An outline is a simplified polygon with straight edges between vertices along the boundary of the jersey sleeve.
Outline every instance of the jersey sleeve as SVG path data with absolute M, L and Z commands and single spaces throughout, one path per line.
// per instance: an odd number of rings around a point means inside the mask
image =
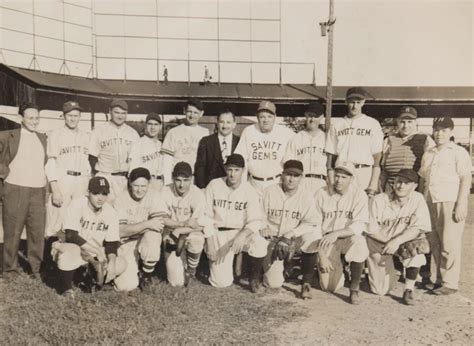
M 426 179 L 427 177 L 429 168 L 428 167 L 428 162 L 430 159 L 430 155 L 431 157 L 430 151 L 428 151 L 423 154 L 419 171 L 418 172 L 419 176 L 422 178 Z
M 468 152 L 463 148 L 459 147 L 455 154 L 456 156 L 456 170 L 459 176 L 463 176 L 470 175 L 471 173 L 472 168 L 471 159 Z
M 381 152 L 382 152 L 383 146 L 383 132 L 380 123 L 376 120 L 374 118 L 373 132 L 374 130 L 372 137 L 371 150 L 372 154 L 377 154 Z
M 90 138 L 89 147 L 89 155 L 96 156 L 97 158 L 100 152 L 100 143 L 99 145 L 100 140 L 100 136 L 99 129 L 94 129 L 91 134 Z
M 124 194 L 120 194 L 114 201 L 114 205 L 113 203 L 114 208 L 117 213 L 119 222 L 119 224 L 128 224 L 129 222 L 129 216 L 127 212 L 127 207 L 125 199 L 123 198 Z
M 109 228 L 107 229 L 104 241 L 107 242 L 116 242 L 120 241 L 119 228 L 119 217 L 116 211 L 112 208 L 110 208 L 108 213 L 107 214 L 107 218 L 106 222 L 109 226 Z
M 353 230 L 355 235 L 360 235 L 367 230 L 367 226 L 369 222 L 368 197 L 363 191 L 354 196 L 355 200 L 354 206 L 352 210 L 352 222 L 347 227 Z
M 48 158 L 57 158 L 59 155 L 59 149 L 58 136 L 57 131 L 52 131 L 47 138 L 47 154 Z
M 248 141 L 247 136 L 248 138 L 249 127 L 248 127 L 243 130 L 243 131 L 241 135 L 240 140 L 234 152 L 234 153 L 239 154 L 244 158 L 245 162 L 247 162 L 249 157 L 247 143 Z M 253 126 L 255 125 L 251 125 L 249 126 Z
M 196 189 L 195 192 L 193 201 L 192 205 L 192 209 L 193 211 L 191 217 L 196 219 L 200 219 L 204 214 L 205 206 L 206 202 L 206 198 L 203 191 L 199 189 Z
M 245 228 L 249 229 L 255 233 L 259 232 L 262 226 L 263 217 L 263 213 L 260 201 L 257 192 L 250 188 L 248 191 L 248 203 L 246 211 L 246 217 L 244 229 Z
M 297 237 L 307 233 L 317 233 L 317 239 L 320 239 L 322 236 L 320 227 L 317 226 L 318 221 L 318 217 L 316 213 L 316 207 L 313 201 L 309 198 L 305 198 L 305 203 L 301 204 L 305 207 L 302 211 L 303 216 L 299 224 L 293 231 Z
M 383 167 L 385 166 L 387 157 L 390 151 L 391 145 L 390 137 L 388 136 L 383 140 L 382 151 L 381 163 L 381 167 Z
M 138 167 L 140 167 L 140 148 L 141 146 L 139 141 L 137 140 L 132 144 L 129 155 L 129 172 Z
M 163 144 L 161 148 L 161 153 L 166 154 L 172 157 L 174 157 L 176 148 L 175 149 L 174 140 L 174 128 L 170 130 L 169 130 L 164 139 Z
M 69 205 L 66 210 L 64 222 L 63 227 L 64 230 L 68 229 L 76 231 L 80 233 L 82 229 L 80 221 L 81 217 L 82 209 L 82 198 L 77 198 L 72 201 Z
M 418 193 L 415 193 L 416 203 L 414 207 L 414 213 L 413 213 L 409 223 L 409 228 L 415 228 L 424 233 L 431 231 L 431 222 L 429 210 L 426 202 L 422 195 Z
M 285 152 L 283 156 L 282 163 L 284 164 L 286 161 L 291 160 L 296 160 L 297 158 L 295 154 L 296 152 L 296 137 L 292 137 L 294 138 L 290 139 L 287 145 Z
M 326 153 L 332 154 L 333 155 L 337 155 L 337 140 L 336 129 L 334 125 L 335 124 L 331 124 L 328 135 L 326 139 L 325 148 Z
M 365 233 L 370 234 L 375 234 L 379 232 L 381 228 L 380 225 L 380 212 L 383 211 L 383 207 L 382 202 L 383 194 L 380 194 L 375 196 L 370 200 L 369 201 L 369 224 Z

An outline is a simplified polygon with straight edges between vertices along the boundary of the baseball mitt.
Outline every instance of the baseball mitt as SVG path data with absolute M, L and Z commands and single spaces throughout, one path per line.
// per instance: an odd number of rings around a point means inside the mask
M 92 266 L 95 272 L 95 283 L 98 287 L 102 287 L 104 285 L 107 269 L 107 262 L 101 262 L 96 259 L 97 258 L 92 258 L 87 261 L 92 265 Z
M 414 257 L 418 254 L 428 254 L 430 251 L 430 246 L 429 241 L 425 238 L 418 238 L 401 244 L 397 252 L 397 254 L 402 260 Z
M 296 249 L 294 241 L 290 239 L 284 237 L 280 237 L 277 242 L 275 246 L 273 253 L 276 259 L 289 261 L 293 258 Z
M 186 241 L 188 234 L 180 234 L 176 242 L 176 248 L 175 253 L 177 257 L 180 257 L 183 250 L 184 250 Z

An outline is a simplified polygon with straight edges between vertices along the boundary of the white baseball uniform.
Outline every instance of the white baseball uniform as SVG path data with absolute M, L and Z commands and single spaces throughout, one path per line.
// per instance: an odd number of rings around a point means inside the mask
M 131 148 L 129 156 L 129 172 L 136 168 L 141 167 L 147 168 L 151 175 L 150 187 L 157 191 L 161 190 L 163 183 L 163 158 L 161 152 L 162 143 L 158 139 L 154 139 L 144 135 L 134 142 Z
M 291 231 L 295 234 L 296 250 L 300 250 L 305 253 L 317 253 L 318 240 L 321 238 L 321 229 L 317 224 L 318 220 L 314 203 L 314 196 L 301 184 L 296 192 L 291 196 L 286 195 L 281 184 L 277 184 L 267 187 L 264 191 L 262 202 L 266 217 L 266 227 L 270 229 L 273 237 L 280 237 Z M 269 269 L 264 274 L 264 285 L 271 287 L 281 287 L 284 282 L 283 269 L 284 271 L 284 261 L 280 260 L 275 260 Z
M 315 136 L 312 136 L 308 131 L 303 130 L 294 135 L 288 142 L 286 152 L 283 159 L 283 163 L 289 160 L 297 160 L 303 162 L 304 172 L 304 177 L 302 183 L 305 188 L 314 194 L 318 190 L 326 185 L 327 165 L 327 157 L 325 151 L 325 133 L 318 129 Z
M 160 260 L 160 253 L 162 238 L 162 234 L 153 230 L 149 230 L 139 235 L 120 239 L 122 243 L 117 254 L 126 260 L 127 264 L 126 270 L 113 281 L 118 291 L 130 291 L 138 287 L 139 283 L 139 271 L 138 262 L 141 257 L 143 265 L 149 267 L 152 273 L 155 264 Z M 132 198 L 128 190 L 124 190 L 114 201 L 114 207 L 118 214 L 119 220 L 119 224 L 135 224 L 160 216 L 158 209 L 159 201 L 155 195 L 149 190 L 143 198 L 139 201 Z
M 110 121 L 99 126 L 92 131 L 89 149 L 89 154 L 97 157 L 98 161 L 95 168 L 98 171 L 97 175 L 106 177 L 109 182 L 111 189 L 109 196 L 109 201 L 112 202 L 127 186 L 127 180 L 126 176 L 129 169 L 129 155 L 132 144 L 140 138 L 135 129 L 126 124 L 124 124 L 118 127 Z
M 367 261 L 369 272 L 369 282 L 372 292 L 380 295 L 384 295 L 390 291 L 396 284 L 397 278 L 392 255 L 382 255 L 381 252 L 387 242 L 403 233 L 408 229 L 418 229 L 422 235 L 420 236 L 425 237 L 424 233 L 431 232 L 431 227 L 430 216 L 427 204 L 422 194 L 414 191 L 404 205 L 400 206 L 398 202 L 394 199 L 394 193 L 382 193 L 375 196 L 371 199 L 369 208 L 370 212 L 370 221 L 367 233 L 367 241 L 370 254 Z M 401 261 L 405 268 L 414 267 L 418 268 L 425 264 L 426 260 L 424 255 L 420 254 L 410 258 Z
M 160 202 L 158 208 L 159 212 L 163 217 L 167 217 L 175 221 L 182 222 L 188 221 L 191 218 L 199 219 L 203 216 L 205 205 L 205 199 L 204 192 L 194 185 L 190 185 L 190 190 L 183 196 L 178 195 L 173 184 L 164 187 L 160 193 Z M 168 282 L 173 286 L 183 286 L 185 281 L 185 268 L 187 264 L 187 258 L 184 256 L 185 252 L 183 252 L 183 256 L 177 258 L 175 251 L 167 253 L 166 264 Z M 187 237 L 185 245 L 185 249 L 193 254 L 200 254 L 204 247 L 204 236 L 202 232 L 192 232 Z M 167 242 L 175 243 L 169 235 L 173 230 L 165 230 L 165 237 Z
M 86 195 L 88 182 L 90 177 L 90 167 L 88 159 L 89 134 L 78 129 L 71 130 L 66 126 L 53 130 L 48 137 L 47 150 L 48 160 L 45 170 L 49 182 L 56 181 L 62 196 L 63 200 L 61 207 L 57 207 L 52 204 L 52 195 L 48 196 L 47 206 L 46 236 L 52 236 L 62 229 L 62 225 L 65 215 L 66 209 L 72 199 Z
M 328 187 L 320 189 L 316 194 L 315 199 L 318 224 L 322 225 L 322 232 L 323 236 L 327 233 L 338 230 L 349 228 L 354 232 L 353 236 L 337 239 L 328 252 L 328 257 L 333 267 L 332 271 L 328 273 L 319 272 L 321 288 L 332 292 L 336 291 L 344 285 L 343 268 L 340 255 L 344 255 L 346 262 L 364 262 L 367 258 L 369 254 L 365 237 L 362 234 L 367 228 L 369 222 L 368 203 L 368 196 L 354 181 L 343 195 L 330 191 Z
M 230 249 L 234 239 L 242 229 L 248 229 L 252 231 L 246 241 L 244 249 L 251 257 L 262 258 L 266 255 L 268 243 L 259 233 L 263 220 L 263 214 L 258 194 L 252 186 L 247 182 L 243 182 L 234 190 L 226 184 L 226 177 L 223 178 L 217 178 L 211 181 L 206 188 L 206 215 L 213 221 L 205 227 L 206 241 L 206 245 L 209 246 L 209 242 L 213 242 L 214 246 L 217 250 L 218 261 L 210 261 L 210 276 L 209 281 L 212 286 L 221 288 L 230 286 L 234 280 L 233 271 L 233 266 L 234 254 Z
M 256 190 L 259 195 L 262 195 L 265 187 L 278 183 L 282 170 L 282 162 L 286 149 L 287 143 L 294 134 L 294 132 L 285 126 L 275 124 L 271 132 L 266 133 L 262 133 L 259 128 L 258 124 L 247 126 L 243 131 L 239 142 L 234 153 L 242 155 L 246 162 L 246 167 L 249 174 L 249 180 Z
M 375 119 L 364 114 L 353 118 L 346 116 L 341 119 L 333 119 L 327 139 L 325 148 L 326 152 L 333 155 L 337 155 L 339 160 L 352 162 L 356 167 L 356 177 L 360 187 L 365 190 L 369 185 L 372 174 L 372 167 L 374 163 L 373 155 L 382 152 L 383 140 L 383 132 L 379 122 Z

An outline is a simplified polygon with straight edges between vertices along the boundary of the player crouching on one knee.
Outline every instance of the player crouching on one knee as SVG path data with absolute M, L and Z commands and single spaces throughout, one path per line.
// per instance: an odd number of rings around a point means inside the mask
M 62 295 L 73 297 L 72 284 L 74 273 L 79 267 L 93 264 L 97 273 L 97 284 L 101 287 L 104 279 L 107 284 L 124 272 L 126 268 L 126 263 L 124 259 L 117 256 L 117 249 L 120 243 L 118 215 L 111 205 L 106 202 L 110 189 L 108 181 L 103 177 L 95 177 L 89 180 L 88 189 L 88 196 L 74 199 L 67 208 L 63 228 L 64 241 L 53 242 L 51 254 L 59 269 L 59 285 L 58 290 Z
M 321 235 L 320 229 L 317 225 L 317 217 L 314 202 L 314 198 L 310 191 L 305 190 L 301 183 L 303 174 L 303 163 L 296 160 L 289 160 L 284 163 L 281 183 L 265 188 L 263 195 L 263 205 L 266 216 L 266 227 L 260 231 L 261 235 L 271 241 L 263 264 L 264 272 L 263 279 L 266 286 L 274 288 L 281 287 L 284 282 L 284 261 L 290 262 L 293 254 L 297 251 L 301 251 L 301 265 L 303 273 L 303 282 L 300 296 L 304 299 L 312 299 L 310 290 L 315 271 L 317 245 Z
M 163 222 L 159 210 L 159 200 L 150 185 L 151 175 L 148 169 L 139 167 L 132 170 L 129 175 L 128 182 L 128 189 L 120 193 L 114 201 L 114 207 L 118 213 L 120 236 L 122 244 L 118 250 L 118 255 L 126 260 L 127 264 L 127 268 L 125 272 L 114 280 L 116 289 L 120 291 L 130 291 L 138 287 L 143 290 L 150 286 L 155 267 L 160 258 L 160 253 L 162 238 Z
M 318 249 L 319 261 L 318 267 L 321 290 L 334 292 L 343 287 L 344 281 L 342 255 L 350 267 L 350 304 L 360 304 L 360 299 L 358 294 L 361 276 L 365 261 L 369 255 L 366 240 L 362 233 L 366 231 L 369 220 L 368 209 L 368 197 L 354 179 L 356 168 L 352 162 L 343 161 L 336 163 L 334 171 L 334 185 L 319 189 L 315 196 L 316 202 L 316 211 L 318 215 L 318 224 L 321 224 L 323 236 Z
M 206 208 L 205 212 L 208 222 L 203 229 L 206 236 L 206 252 L 209 259 L 210 273 L 209 281 L 212 286 L 221 288 L 230 286 L 234 282 L 233 269 L 233 263 L 235 255 L 241 252 L 247 252 L 249 256 L 250 280 L 251 291 L 256 292 L 259 284 L 263 259 L 267 252 L 268 243 L 259 233 L 262 224 L 263 216 L 257 192 L 249 183 L 241 180 L 245 165 L 244 158 L 239 154 L 231 154 L 227 159 L 225 165 L 226 177 L 213 179 L 206 188 Z
M 426 263 L 425 254 L 429 252 L 429 243 L 424 234 L 431 231 L 429 210 L 423 195 L 416 191 L 418 180 L 418 176 L 415 171 L 408 169 L 402 169 L 396 174 L 392 192 L 379 194 L 372 199 L 370 205 L 370 222 L 367 234 L 367 241 L 370 253 L 368 260 L 369 282 L 372 292 L 379 295 L 384 295 L 394 288 L 397 281 L 396 273 L 393 262 L 393 256 L 398 255 L 405 269 L 405 285 L 403 300 L 405 304 L 412 306 L 415 302 L 413 296 L 414 286 L 421 266 Z

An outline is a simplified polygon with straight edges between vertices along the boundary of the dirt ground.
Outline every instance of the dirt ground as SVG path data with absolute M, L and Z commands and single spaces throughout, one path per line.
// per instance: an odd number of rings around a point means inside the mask
M 304 301 L 294 298 L 299 286 L 288 285 L 275 296 L 268 296 L 267 299 L 280 299 L 292 301 L 309 313 L 308 317 L 298 318 L 274 329 L 282 344 L 299 344 L 303 345 L 326 344 L 378 344 L 389 345 L 412 344 L 474 344 L 474 319 L 473 314 L 474 302 L 474 195 L 470 196 L 470 212 L 463 237 L 463 258 L 462 275 L 459 292 L 455 295 L 439 297 L 432 295 L 421 289 L 416 290 L 416 306 L 407 306 L 400 303 L 403 292 L 403 283 L 398 283 L 397 287 L 389 295 L 382 297 L 371 294 L 364 282 L 361 294 L 362 304 L 358 306 L 351 306 L 347 300 L 349 291 L 346 287 L 335 295 L 313 289 L 313 300 Z

